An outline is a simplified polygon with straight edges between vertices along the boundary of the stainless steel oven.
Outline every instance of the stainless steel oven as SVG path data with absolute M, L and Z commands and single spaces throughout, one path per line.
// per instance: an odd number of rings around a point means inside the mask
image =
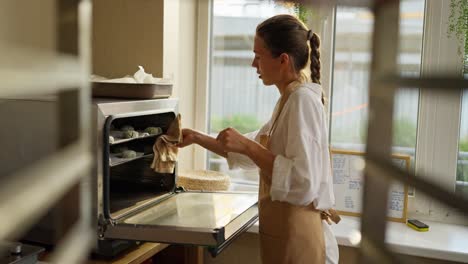
M 177 99 L 160 99 L 156 100 L 122 101 L 104 100 L 94 102 L 94 110 L 97 127 L 96 150 L 98 161 L 97 174 L 98 237 L 102 240 L 117 239 L 199 245 L 208 246 L 214 256 L 234 239 L 253 224 L 258 219 L 257 195 L 252 193 L 206 192 L 189 192 L 176 187 L 177 168 L 173 173 L 155 173 L 150 167 L 154 155 L 152 147 L 157 136 L 142 137 L 126 140 L 115 140 L 111 143 L 109 139 L 111 129 L 128 126 L 140 131 L 148 127 L 162 127 L 163 134 L 178 113 Z M 112 157 L 113 153 L 118 153 L 122 147 L 134 150 L 142 155 L 123 161 Z
M 111 132 L 130 125 L 137 131 L 141 131 L 148 127 L 161 127 L 163 134 L 178 113 L 178 99 L 131 100 L 103 99 L 94 98 L 92 106 L 92 119 L 95 135 L 93 145 L 97 164 L 93 173 L 93 185 L 97 193 L 93 198 L 93 205 L 97 221 L 97 253 L 109 256 L 116 254 L 136 241 L 144 241 L 207 246 L 213 255 L 216 255 L 258 219 L 257 193 L 204 192 L 190 192 L 176 187 L 177 167 L 173 173 L 155 173 L 150 167 L 154 155 L 152 146 L 159 135 L 145 135 L 134 138 L 110 140 Z M 32 240 L 54 244 L 54 222 L 49 219 L 60 208 L 55 208 L 25 237 Z M 44 107 L 45 111 L 52 111 L 53 107 L 48 106 L 54 100 L 44 100 L 30 105 L 35 108 Z M 136 155 L 126 158 L 118 155 L 123 149 L 135 151 Z M 40 128 L 39 135 L 54 135 L 45 131 L 51 126 L 45 125 Z M 41 150 L 35 150 L 34 153 L 46 152 L 56 146 L 49 146 Z M 17 142 L 18 147 L 11 150 L 24 150 L 23 142 Z M 20 101 L 21 106 L 28 105 L 26 101 Z M 40 109 L 29 109 L 38 114 Z M 52 114 L 50 122 L 55 122 Z M 16 158 L 15 162 L 24 162 Z M 14 99 L 7 103 L 14 104 Z M 17 122 L 16 125 L 21 126 L 21 122 Z M 14 129 L 25 129 L 18 127 Z

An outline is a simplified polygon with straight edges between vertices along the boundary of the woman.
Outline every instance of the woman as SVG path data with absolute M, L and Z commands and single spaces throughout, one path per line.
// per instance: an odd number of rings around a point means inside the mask
M 227 158 L 230 167 L 248 168 L 254 166 L 260 167 L 259 210 L 259 230 L 262 263 L 338 263 L 338 247 L 330 228 L 323 220 L 324 213 L 334 205 L 328 143 L 328 135 L 323 93 L 320 84 L 320 66 L 319 37 L 305 26 L 299 19 L 289 15 L 279 15 L 268 19 L 257 27 L 254 42 L 254 50 L 255 56 L 252 65 L 265 85 L 276 85 L 281 95 L 270 121 L 257 131 L 244 136 L 231 127 L 221 131 L 216 139 L 196 131 L 188 129 L 183 129 L 183 142 L 178 146 L 182 147 L 195 143 Z

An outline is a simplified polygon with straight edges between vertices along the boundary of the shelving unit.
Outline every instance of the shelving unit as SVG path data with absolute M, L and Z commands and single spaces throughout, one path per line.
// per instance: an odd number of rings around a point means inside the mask
M 68 205 L 75 205 L 62 215 L 63 225 L 55 227 L 64 233 L 50 258 L 51 263 L 81 263 L 87 256 L 96 239 L 96 235 L 91 208 L 91 168 L 93 164 L 93 157 L 90 144 L 90 88 L 87 80 L 90 72 L 91 0 L 58 0 L 53 2 L 55 15 L 54 23 L 49 25 L 56 34 L 56 50 L 41 47 L 27 46 L 13 40 L 0 38 L 0 78 L 2 82 L 0 90 L 0 98 L 4 98 L 55 95 L 57 104 L 58 138 L 48 139 L 58 141 L 58 148 L 55 152 L 17 170 L 8 175 L 1 175 L 0 182 L 0 242 L 18 240 L 52 207 Z M 8 7 L 15 6 L 4 4 Z

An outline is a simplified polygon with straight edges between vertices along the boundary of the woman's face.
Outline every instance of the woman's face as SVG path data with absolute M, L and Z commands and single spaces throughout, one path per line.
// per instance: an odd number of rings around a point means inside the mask
M 257 73 L 262 80 L 265 85 L 271 85 L 279 83 L 281 74 L 280 73 L 280 68 L 281 60 L 280 56 L 276 58 L 273 58 L 270 51 L 266 47 L 264 42 L 262 38 L 256 35 L 254 39 L 254 50 L 255 56 L 252 63 L 252 67 L 257 68 Z

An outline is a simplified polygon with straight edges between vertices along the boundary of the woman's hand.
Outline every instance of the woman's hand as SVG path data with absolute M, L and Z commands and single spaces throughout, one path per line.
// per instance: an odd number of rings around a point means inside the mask
M 236 129 L 232 128 L 228 128 L 223 130 L 222 130 L 218 135 L 216 139 L 220 144 L 225 152 L 234 152 L 243 154 L 247 154 L 248 149 L 248 145 L 250 140 L 238 132 Z
M 233 152 L 242 154 L 247 156 L 262 170 L 266 172 L 266 175 L 271 175 L 265 179 L 271 182 L 271 176 L 272 174 L 274 161 L 276 156 L 269 150 L 261 145 L 255 141 L 249 139 L 241 134 L 236 130 L 232 128 L 227 128 L 220 132 L 216 140 L 217 144 L 221 150 L 219 151 L 221 154 L 222 150 L 225 154 L 224 157 L 228 157 L 227 156 L 227 152 Z
M 178 144 L 177 143 L 177 147 L 182 148 L 190 145 L 196 143 L 198 132 L 194 130 L 186 128 L 182 129 L 182 142 Z
M 199 131 L 194 130 L 186 128 L 185 128 L 183 129 L 182 130 L 182 142 L 178 144 L 177 143 L 177 147 L 182 148 L 188 146 L 192 144 L 197 144 L 204 148 L 205 148 L 221 156 L 226 157 L 226 153 L 223 150 L 223 148 L 219 142 L 214 139 L 214 138 Z

